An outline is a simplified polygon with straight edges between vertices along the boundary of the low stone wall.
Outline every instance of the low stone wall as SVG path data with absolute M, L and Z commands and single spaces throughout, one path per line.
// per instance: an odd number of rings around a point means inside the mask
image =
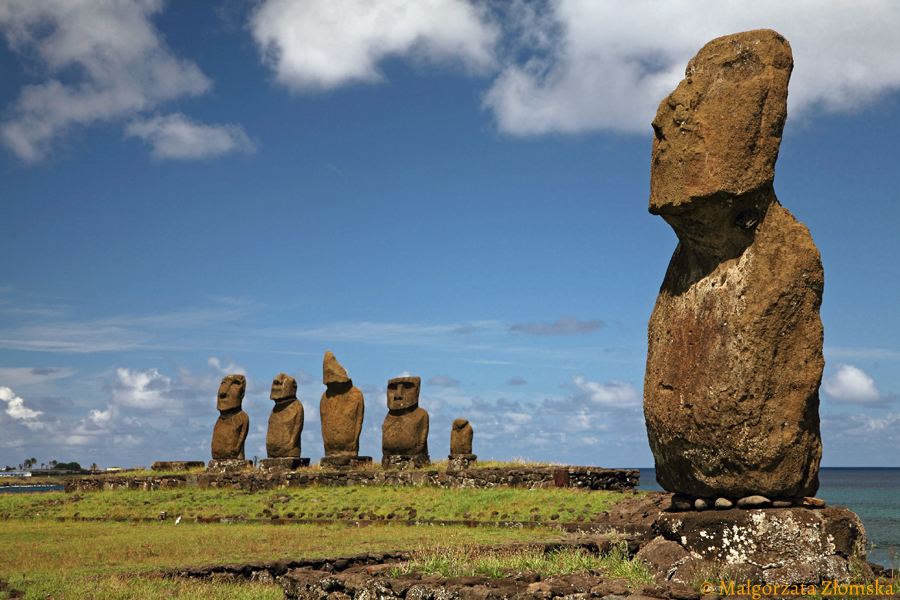
M 109 490 L 151 490 L 186 487 L 210 487 L 252 491 L 290 487 L 324 486 L 329 487 L 351 486 L 412 485 L 418 486 L 425 485 L 444 488 L 477 488 L 510 487 L 537 489 L 568 487 L 596 490 L 622 490 L 633 489 L 638 485 L 640 473 L 635 469 L 606 469 L 591 467 L 503 467 L 451 471 L 384 471 L 370 470 L 350 471 L 306 470 L 266 473 L 261 472 L 180 474 L 163 476 L 102 475 L 63 481 L 65 492 L 85 492 Z

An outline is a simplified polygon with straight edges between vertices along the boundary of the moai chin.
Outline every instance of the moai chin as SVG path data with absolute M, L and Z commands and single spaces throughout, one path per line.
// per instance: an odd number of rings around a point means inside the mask
M 387 388 L 387 403 L 389 411 L 383 424 L 382 450 L 385 457 L 394 456 L 413 456 L 424 457 L 418 462 L 429 461 L 427 439 L 429 428 L 429 415 L 418 403 L 421 381 L 420 377 L 400 377 L 389 380 Z
M 821 447 L 818 392 L 823 370 L 823 332 L 819 311 L 825 281 L 820 256 L 808 230 L 780 205 L 773 188 L 775 165 L 787 112 L 787 87 L 793 65 L 790 44 L 773 30 L 756 30 L 709 41 L 688 64 L 683 82 L 660 104 L 655 120 L 651 167 L 650 213 L 662 216 L 679 238 L 648 325 L 648 354 L 644 387 L 644 414 L 658 482 L 666 490 L 703 498 L 782 497 L 812 496 L 817 490 Z
M 217 405 L 220 415 L 214 427 L 211 448 L 213 460 L 244 459 L 244 445 L 249 428 L 249 416 L 241 410 L 242 402 L 246 389 L 246 379 L 243 375 L 233 374 L 223 378 L 218 392 Z
M 269 417 L 266 444 L 268 458 L 297 458 L 301 456 L 301 438 L 304 422 L 304 409 L 302 404 L 296 397 L 297 381 L 292 377 L 281 372 L 273 381 L 270 398 L 276 403 Z
M 345 369 L 340 365 L 331 351 L 327 351 L 323 361 L 323 382 L 327 388 L 321 397 L 320 408 L 322 435 L 326 459 L 333 457 L 357 457 L 359 452 L 359 441 L 364 415 L 364 398 L 362 392 L 354 386 Z

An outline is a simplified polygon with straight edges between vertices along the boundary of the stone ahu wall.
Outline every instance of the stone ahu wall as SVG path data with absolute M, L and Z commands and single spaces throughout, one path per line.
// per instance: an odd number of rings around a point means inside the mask
M 444 488 L 472 488 L 515 487 L 533 489 L 568 487 L 598 490 L 619 490 L 632 489 L 638 485 L 640 472 L 635 469 L 607 469 L 591 467 L 504 467 L 439 471 L 313 471 L 263 473 L 256 471 L 227 474 L 200 473 L 159 476 L 139 476 L 105 475 L 66 480 L 63 485 L 66 492 L 84 492 L 123 489 L 138 490 L 155 490 L 163 488 L 196 487 L 226 488 L 250 491 L 291 487 L 328 486 L 427 485 Z

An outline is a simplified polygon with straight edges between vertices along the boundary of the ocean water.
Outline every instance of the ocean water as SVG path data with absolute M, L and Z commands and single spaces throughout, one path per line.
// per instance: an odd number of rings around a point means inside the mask
M 51 485 L 27 485 L 5 486 L 0 486 L 0 493 L 35 493 L 48 492 L 63 491 L 64 487 L 60 484 L 55 484 Z
M 831 505 L 846 507 L 859 516 L 865 527 L 868 547 L 867 560 L 887 567 L 900 568 L 900 468 L 821 468 L 819 474 L 820 488 L 816 496 Z M 655 469 L 642 468 L 639 489 L 650 491 L 662 491 L 655 478 Z

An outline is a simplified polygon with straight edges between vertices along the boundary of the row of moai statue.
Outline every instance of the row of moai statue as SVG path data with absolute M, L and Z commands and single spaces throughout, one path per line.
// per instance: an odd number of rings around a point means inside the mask
M 320 401 L 320 416 L 325 455 L 320 464 L 336 467 L 354 467 L 373 462 L 371 456 L 359 456 L 359 439 L 362 428 L 365 406 L 362 392 L 354 386 L 346 371 L 338 362 L 332 352 L 327 351 L 323 363 L 323 382 L 327 388 Z M 387 388 L 388 413 L 382 425 L 382 464 L 384 468 L 405 469 L 426 466 L 431 463 L 428 449 L 429 413 L 418 405 L 421 382 L 420 377 L 400 377 L 389 380 Z M 297 380 L 281 372 L 273 381 L 270 399 L 276 403 L 269 418 L 266 440 L 267 458 L 259 464 L 265 468 L 291 469 L 309 464 L 309 458 L 301 458 L 301 438 L 304 422 L 304 408 L 296 396 Z M 224 377 L 218 392 L 217 409 L 221 412 L 213 430 L 211 467 L 222 465 L 230 461 L 245 461 L 244 445 L 249 429 L 249 417 L 242 409 L 242 402 L 246 389 L 246 377 L 236 374 Z M 478 458 L 472 453 L 473 429 L 466 419 L 455 419 L 451 433 L 449 469 L 459 469 L 474 466 Z

